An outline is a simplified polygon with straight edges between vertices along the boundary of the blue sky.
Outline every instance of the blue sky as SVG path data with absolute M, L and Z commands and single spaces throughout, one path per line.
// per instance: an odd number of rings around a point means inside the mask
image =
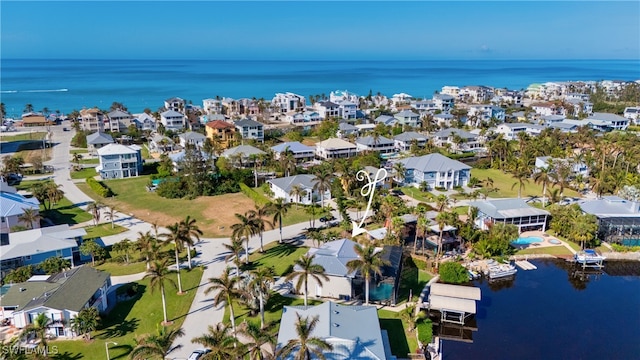
M 226 59 L 370 59 L 374 60 L 395 59 L 417 60 L 424 59 L 640 59 L 640 1 L 606 2 L 585 1 L 555 2 L 532 1 L 466 2 L 461 1 L 377 2 L 365 1 L 353 2 L 309 1 L 299 2 L 243 1 L 227 2 L 215 1 L 179 2 L 162 1 L 128 2 L 114 1 L 68 2 L 52 1 L 40 2 L 3 0 L 1 4 L 0 55 L 4 58 L 101 58 Z

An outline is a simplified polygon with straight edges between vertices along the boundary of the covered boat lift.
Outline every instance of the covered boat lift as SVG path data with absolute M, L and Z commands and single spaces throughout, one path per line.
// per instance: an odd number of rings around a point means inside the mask
M 476 302 L 481 299 L 481 293 L 480 288 L 464 286 L 435 283 L 431 283 L 429 291 L 428 302 L 423 304 L 430 310 L 436 310 L 440 312 L 441 316 L 441 322 L 448 322 L 463 325 L 470 316 L 475 315 L 477 311 Z

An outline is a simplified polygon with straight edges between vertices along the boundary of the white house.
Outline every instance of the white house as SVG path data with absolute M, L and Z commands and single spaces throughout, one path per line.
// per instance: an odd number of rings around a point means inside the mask
M 623 114 L 624 117 L 635 122 L 637 125 L 640 118 L 640 107 L 626 107 Z
M 150 114 L 144 113 L 140 113 L 142 114 L 135 114 L 133 117 L 132 121 L 136 126 L 138 129 L 143 130 L 152 130 L 150 131 L 156 130 L 156 119 L 152 116 Z
M 467 116 L 469 120 L 473 126 L 477 126 L 481 123 L 486 123 L 495 118 L 497 121 L 504 122 L 505 118 L 505 110 L 499 106 L 491 105 L 482 104 L 478 105 L 470 105 Z
M 465 86 L 460 90 L 459 97 L 465 100 L 465 102 L 482 103 L 487 101 L 493 97 L 493 91 L 491 88 L 484 86 Z
M 455 151 L 461 151 L 465 152 L 470 151 L 476 152 L 484 149 L 477 135 L 457 128 L 447 128 L 436 132 L 432 136 L 435 145 L 441 147 L 448 147 Z M 457 141 L 461 141 L 458 144 Z
M 141 175 L 143 163 L 141 152 L 141 148 L 137 145 L 132 145 L 128 146 L 119 144 L 110 144 L 98 150 L 99 164 L 96 168 L 102 179 L 109 179 L 133 177 Z
M 415 132 L 404 132 L 394 137 L 394 144 L 395 148 L 399 151 L 409 151 L 412 145 L 414 144 L 419 147 L 424 147 L 427 142 L 427 137 L 419 133 Z
M 573 98 L 565 99 L 565 103 L 573 107 L 573 113 L 574 113 L 576 117 L 581 114 L 585 114 L 589 116 L 593 115 L 593 103 Z
M 160 120 L 162 124 L 166 130 L 170 130 L 177 131 L 185 129 L 185 116 L 181 113 L 174 110 L 168 110 L 160 114 L 161 119 Z
M 543 116 L 548 115 L 561 115 L 566 116 L 566 111 L 562 106 L 558 106 L 553 103 L 549 102 L 540 102 L 531 104 L 532 109 L 538 114 Z
M 210 99 L 204 99 L 203 102 L 203 111 L 207 114 L 221 114 L 223 110 L 222 101 L 219 99 L 214 99 L 208 98 Z
M 260 142 L 264 142 L 264 125 L 256 121 L 249 119 L 243 119 L 235 122 L 236 131 L 240 133 L 243 139 L 253 139 Z
M 565 163 L 571 167 L 571 171 L 573 176 L 580 175 L 586 178 L 589 174 L 589 169 L 587 165 L 583 162 L 573 163 L 568 161 L 567 159 L 553 158 L 549 156 L 544 156 L 540 157 L 536 157 L 535 162 L 535 170 L 533 171 L 538 171 L 540 169 L 546 169 L 552 164 Z
M 438 109 L 434 101 L 430 100 L 421 100 L 419 101 L 412 101 L 411 103 L 411 107 L 419 112 L 423 113 L 424 112 L 434 112 Z
M 444 94 L 435 94 L 433 97 L 433 101 L 435 105 L 436 108 L 444 112 L 447 112 L 454 108 L 455 103 L 455 99 L 452 95 Z
M 185 147 L 189 144 L 194 145 L 199 148 L 202 148 L 206 139 L 206 136 L 202 134 L 190 131 L 187 132 L 179 134 L 179 136 L 180 146 Z
M 308 205 L 312 204 L 321 200 L 322 197 L 319 191 L 315 189 L 316 185 L 316 176 L 308 174 L 297 175 L 267 180 L 267 181 L 271 190 L 274 194 L 274 198 L 283 198 L 285 203 L 296 203 Z M 303 195 L 297 195 L 291 194 L 292 190 L 297 184 L 303 191 Z M 331 198 L 331 193 L 328 188 L 324 193 L 324 199 L 325 201 Z
M 418 126 L 420 122 L 420 115 L 410 110 L 404 110 L 399 112 L 394 115 L 394 118 L 397 119 L 398 123 L 402 125 L 408 125 L 414 127 Z
M 456 86 L 443 86 L 440 93 L 443 94 L 449 95 L 455 97 L 453 98 L 458 98 L 458 97 L 460 94 L 460 88 Z
M 441 113 L 439 114 L 435 114 L 433 117 L 434 121 L 440 126 L 450 127 L 452 125 L 452 121 L 456 118 L 455 116 L 449 113 Z
M 168 110 L 172 110 L 178 112 L 184 111 L 185 105 L 185 100 L 182 99 L 178 97 L 171 97 L 173 98 L 166 99 L 164 102 L 164 108 Z
M 117 110 L 112 111 L 107 114 L 108 120 L 109 128 L 111 132 L 126 132 L 128 128 L 132 123 L 133 118 L 131 114 L 119 109 L 115 109 Z
M 347 120 L 351 120 L 356 119 L 357 112 L 358 108 L 356 103 L 350 101 L 344 100 L 340 100 L 342 101 L 337 101 L 336 104 L 338 104 L 339 108 L 339 116 L 343 119 Z
M 300 162 L 314 159 L 315 153 L 315 148 L 305 145 L 299 142 L 285 142 L 271 147 L 271 149 L 274 153 L 274 159 L 279 160 L 285 152 L 290 152 L 293 156 L 296 161 Z
M 614 114 L 608 113 L 594 113 L 590 116 L 584 121 L 590 122 L 599 121 L 604 123 L 604 126 L 614 130 L 626 130 L 629 125 L 630 121 L 628 118 Z
M 526 133 L 531 136 L 538 136 L 545 127 L 541 125 L 525 123 L 504 123 L 499 125 L 498 125 L 495 131 L 496 133 L 503 134 L 506 140 L 513 140 L 517 139 L 518 133 L 522 132 Z
M 373 151 L 377 152 L 381 154 L 391 153 L 395 151 L 394 141 L 380 135 L 377 139 L 372 136 L 366 136 L 356 139 L 356 148 L 358 152 L 367 151 Z
M 285 93 L 276 93 L 272 101 L 272 105 L 275 110 L 280 113 L 285 113 L 293 111 L 302 111 L 306 106 L 306 100 L 304 96 L 299 95 L 289 92 Z
M 470 173 L 471 167 L 456 160 L 452 160 L 445 156 L 438 153 L 417 157 L 411 157 L 395 161 L 403 164 L 406 170 L 402 183 L 418 187 L 425 181 L 429 189 L 442 188 L 449 190 L 459 186 L 466 186 L 470 178 Z
M 400 123 L 398 119 L 392 116 L 386 115 L 381 115 L 374 119 L 375 124 L 376 123 L 381 123 L 388 126 L 393 126 L 398 123 Z
M 338 131 L 336 132 L 336 136 L 340 138 L 344 138 L 349 136 L 352 135 L 358 135 L 359 131 L 359 128 L 350 124 L 346 122 L 340 122 L 338 125 Z
M 356 145 L 344 140 L 337 138 L 331 138 L 326 140 L 316 143 L 316 156 L 322 159 L 345 158 L 353 157 L 357 155 L 357 149 Z
M 35 228 L 39 228 L 40 224 L 39 221 L 35 221 L 31 224 L 27 224 L 19 219 L 26 209 L 30 209 L 39 215 L 39 209 L 40 203 L 35 197 L 27 198 L 16 192 L 0 191 L 0 234 L 11 233 L 11 228 L 15 226 L 21 226 Z M 3 186 L 3 190 L 7 190 L 11 187 Z M 4 258 L 5 254 L 3 250 L 2 254 Z M 7 184 L 5 183 L 3 177 L 3 184 Z
M 534 230 L 541 230 L 545 232 L 550 212 L 528 205 L 523 199 L 507 199 L 489 200 L 470 202 L 470 206 L 478 208 L 478 216 L 475 225 L 482 230 L 488 230 L 491 225 L 497 223 L 513 224 L 518 227 L 519 232 Z
M 81 124 L 81 128 L 86 131 L 93 132 L 101 132 L 105 130 L 104 124 L 107 119 L 103 112 L 97 108 L 92 108 L 90 109 L 82 109 L 79 113 L 80 115 L 78 119 Z
M 339 105 L 333 102 L 329 101 L 321 101 L 314 103 L 313 108 L 318 111 L 319 116 L 323 119 L 328 119 L 340 116 L 340 109 Z
M 329 277 L 330 281 L 323 281 L 321 285 L 314 281 L 309 283 L 309 295 L 314 295 L 320 297 L 326 297 L 338 299 L 343 299 L 346 297 L 353 297 L 353 286 L 352 281 L 356 277 L 357 272 L 349 270 L 346 265 L 349 261 L 354 260 L 359 258 L 354 249 L 356 242 L 348 239 L 341 239 L 324 243 L 320 248 L 313 248 L 309 249 L 308 256 L 315 255 L 313 263 L 322 266 L 325 270 L 325 274 Z
M 336 103 L 340 101 L 348 101 L 354 103 L 358 103 L 359 101 L 359 96 L 346 90 L 336 90 L 331 92 L 329 97 L 329 101 Z

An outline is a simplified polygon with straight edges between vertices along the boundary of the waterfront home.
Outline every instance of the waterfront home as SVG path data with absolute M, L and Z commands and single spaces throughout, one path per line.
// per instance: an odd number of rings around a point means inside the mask
M 460 88 L 456 86 L 443 86 L 440 92 L 442 94 L 444 94 L 452 96 L 455 98 L 458 98 L 460 94 Z
M 71 229 L 67 224 L 58 225 L 10 233 L 0 247 L 2 251 L 1 265 L 2 277 L 11 270 L 22 266 L 31 265 L 35 266 L 48 258 L 58 256 L 68 260 L 73 264 L 78 264 L 82 259 L 78 248 L 82 241 L 83 236 L 87 234 L 84 228 Z
M 473 105 L 469 106 L 467 117 L 472 126 L 478 127 L 482 123 L 487 123 L 491 120 L 494 119 L 500 122 L 504 122 L 505 118 L 505 110 L 499 106 L 491 105 L 482 104 L 478 105 Z
M 373 136 L 367 136 L 356 139 L 356 148 L 358 152 L 369 151 L 374 151 L 383 154 L 391 153 L 395 151 L 394 141 L 383 136 L 378 136 L 377 138 Z
M 451 127 L 452 125 L 452 120 L 453 122 L 456 118 L 455 116 L 449 113 L 439 113 L 441 114 L 436 114 L 432 117 L 436 123 L 437 124 L 442 127 Z
M 418 157 L 410 157 L 395 161 L 403 164 L 406 170 L 402 182 L 404 184 L 419 187 L 424 181 L 429 189 L 440 188 L 450 190 L 455 187 L 466 186 L 469 180 L 471 167 L 465 164 L 437 153 L 427 155 Z
M 7 186 L 3 186 L 0 192 L 0 233 L 4 234 L 12 232 L 11 228 L 17 226 L 29 228 L 40 228 L 40 221 L 35 221 L 30 224 L 20 220 L 20 218 L 27 209 L 34 211 L 37 215 L 39 212 L 40 204 L 38 200 L 34 197 L 27 198 L 22 195 L 15 192 L 15 188 Z M 2 185 L 6 184 L 3 177 Z M 1 256 L 5 256 L 4 251 L 3 251 Z M 10 190 L 13 189 L 13 191 L 3 191 L 6 190 Z
M 339 116 L 343 119 L 348 121 L 351 120 L 355 120 L 357 116 L 357 109 L 358 111 L 357 103 L 345 100 L 341 100 L 335 102 L 338 106 L 339 112 Z
M 593 103 L 586 101 L 573 98 L 569 98 L 565 100 L 565 104 L 572 107 L 572 110 L 575 117 L 579 116 L 580 114 L 584 114 L 588 116 L 593 115 Z
M 435 145 L 440 147 L 447 148 L 457 152 L 476 152 L 485 150 L 479 140 L 477 135 L 458 128 L 448 128 L 435 132 L 432 136 Z
M 185 107 L 185 100 L 182 99 L 178 97 L 171 97 L 173 98 L 166 99 L 164 102 L 164 108 L 168 110 L 172 110 L 176 112 L 180 112 L 184 111 Z
M 89 153 L 95 155 L 97 150 L 107 145 L 115 143 L 111 135 L 101 132 L 96 132 L 86 136 L 87 145 Z
M 503 199 L 493 200 L 473 201 L 468 205 L 478 208 L 478 214 L 475 225 L 482 230 L 488 230 L 492 224 L 499 223 L 512 224 L 518 227 L 519 232 L 538 230 L 545 231 L 550 214 L 548 211 L 531 206 L 522 199 Z
M 348 101 L 354 103 L 358 103 L 359 101 L 359 96 L 346 90 L 335 90 L 330 93 L 329 97 L 329 101 L 336 103 L 340 101 Z
M 353 135 L 357 136 L 359 132 L 359 128 L 346 122 L 340 122 L 338 125 L 338 129 L 335 135 L 339 138 L 345 138 L 350 136 Z
M 225 149 L 229 147 L 229 145 L 233 143 L 235 139 L 235 133 L 236 129 L 234 125 L 228 122 L 220 120 L 214 120 L 206 123 L 205 127 L 206 137 L 210 139 L 213 143 L 217 142 L 221 144 L 222 148 Z
M 106 118 L 104 114 L 100 109 L 96 108 L 92 108 L 88 109 L 82 109 L 79 113 L 78 121 L 80 122 L 82 130 L 90 132 L 100 132 L 105 130 L 104 125 Z
M 231 117 L 236 116 L 238 116 L 243 113 L 241 107 L 241 103 L 233 98 L 225 97 L 221 99 L 222 109 L 222 113 L 227 116 Z
M 392 105 L 395 108 L 402 105 L 409 104 L 413 97 L 412 95 L 404 93 L 401 93 L 397 94 L 393 94 L 391 99 Z
M 322 121 L 323 119 L 318 112 L 312 111 L 305 111 L 301 113 L 288 114 L 285 118 L 285 122 L 286 121 L 295 126 L 302 127 L 306 129 L 310 129 L 311 127 L 316 125 Z
M 532 108 L 537 114 L 545 116 L 546 115 L 559 115 L 566 116 L 566 110 L 562 107 L 550 102 L 540 102 L 536 103 L 532 103 L 531 106 Z
M 153 134 L 148 143 L 150 151 L 163 153 L 166 152 L 173 151 L 175 145 L 174 141 L 166 136 L 157 133 Z
M 411 105 L 411 108 L 416 110 L 421 113 L 430 112 L 434 112 L 439 109 L 438 108 L 435 102 L 431 100 L 422 100 L 418 101 L 412 101 L 410 105 Z
M 318 112 L 319 116 L 323 119 L 328 119 L 336 117 L 339 117 L 339 105 L 333 102 L 329 101 L 321 101 L 314 103 L 313 108 Z
M 152 131 L 156 130 L 156 120 L 154 117 L 149 114 L 145 113 L 140 113 L 142 114 L 137 114 L 133 116 L 132 123 L 135 124 L 138 129 L 143 130 L 148 130 Z
M 280 198 L 284 200 L 285 203 L 297 203 L 306 205 L 310 205 L 323 199 L 320 193 L 315 187 L 316 175 L 302 174 L 297 175 L 267 180 L 270 188 L 274 195 L 274 199 Z M 302 194 L 293 194 L 291 193 L 294 186 L 299 186 L 303 192 Z M 331 194 L 330 189 L 327 189 L 323 195 L 325 201 L 331 199 Z
M 241 134 L 243 140 L 253 139 L 259 142 L 264 142 L 264 125 L 256 121 L 249 119 L 243 119 L 235 122 L 234 125 L 237 132 Z
M 183 130 L 185 127 L 185 116 L 181 113 L 174 110 L 168 110 L 160 113 L 160 121 L 166 130 L 170 130 L 177 131 Z
M 633 121 L 634 123 L 638 124 L 638 120 L 640 119 L 640 107 L 626 107 L 624 111 L 623 116 L 628 119 Z
M 615 114 L 607 113 L 594 113 L 586 119 L 584 121 L 592 123 L 591 127 L 594 127 L 599 130 L 606 130 L 610 129 L 615 130 L 626 130 L 629 125 L 630 121 L 629 119 Z
M 110 179 L 134 177 L 138 176 L 142 173 L 143 162 L 141 152 L 141 148 L 137 145 L 130 145 L 110 144 L 98 150 L 99 164 L 96 168 L 102 179 Z
M 412 145 L 414 144 L 419 147 L 424 147 L 427 142 L 427 137 L 419 133 L 409 131 L 411 132 L 404 132 L 394 137 L 394 144 L 395 148 L 399 151 L 409 151 Z
M 201 149 L 206 139 L 206 136 L 196 132 L 188 131 L 189 132 L 182 133 L 178 135 L 181 147 L 185 148 L 189 144 L 193 145 Z
M 381 329 L 377 311 L 375 307 L 369 306 L 339 304 L 329 301 L 319 305 L 306 307 L 302 306 L 284 306 L 278 335 L 276 348 L 281 349 L 291 340 L 299 339 L 299 335 L 295 331 L 298 318 L 318 319 L 315 329 L 310 336 L 317 337 L 328 343 L 332 346 L 332 350 L 324 350 L 323 355 L 328 359 L 396 360 L 391 353 L 391 349 L 387 331 Z M 294 360 L 294 354 L 281 359 L 284 360 Z
M 568 123 L 564 121 L 566 120 L 561 120 L 563 121 L 550 123 L 547 126 L 552 129 L 557 129 L 561 132 L 566 133 L 573 133 L 577 132 L 579 126 L 574 123 Z
M 552 167 L 556 165 L 561 163 L 566 165 L 571 168 L 571 175 L 575 177 L 575 176 L 580 175 L 586 178 L 589 174 L 589 169 L 587 165 L 583 162 L 576 162 L 578 163 L 571 162 L 567 159 L 555 158 L 548 156 L 544 156 L 540 157 L 536 157 L 534 173 L 542 169 L 547 169 L 551 165 Z
M 400 121 L 396 118 L 392 116 L 386 115 L 381 115 L 374 119 L 374 122 L 378 124 L 381 123 L 388 126 L 393 126 L 399 122 Z
M 420 117 L 420 115 L 410 110 L 402 110 L 394 115 L 395 119 L 397 119 L 398 123 L 402 125 L 408 125 L 412 127 L 416 127 L 421 122 Z
M 487 101 L 493 97 L 494 93 L 492 88 L 485 86 L 465 86 L 460 89 L 459 97 L 465 102 L 470 103 L 483 103 Z
M 345 158 L 353 157 L 357 155 L 357 150 L 356 145 L 344 140 L 336 138 L 332 138 L 316 143 L 316 156 L 322 159 Z
M 22 117 L 21 125 L 24 127 L 40 126 L 53 125 L 54 123 L 55 122 L 49 120 L 44 116 L 31 113 L 29 114 L 24 114 Z
M 578 204 L 583 212 L 589 214 L 596 216 L 598 223 L 598 230 L 597 235 L 600 240 L 630 246 L 640 246 L 640 202 L 627 200 L 621 198 L 617 196 L 605 196 L 601 198 L 579 201 Z
M 222 114 L 223 109 L 222 102 L 220 99 L 213 99 L 209 98 L 207 99 L 203 99 L 203 111 L 207 114 L 209 115 L 214 114 Z
M 306 106 L 306 98 L 303 96 L 289 92 L 285 93 L 276 93 L 272 101 L 272 106 L 277 112 L 282 113 L 287 113 L 292 111 L 299 112 L 304 110 Z
M 562 122 L 565 118 L 565 116 L 561 115 L 545 115 L 540 117 L 541 120 L 544 125 L 548 126 L 551 124 L 558 123 Z
M 206 126 L 207 123 L 214 121 L 219 121 L 228 122 L 226 116 L 222 114 L 207 114 L 205 115 L 201 115 L 199 118 L 200 123 Z
M 304 161 L 313 160 L 315 153 L 315 148 L 305 145 L 299 142 L 285 142 L 271 147 L 271 149 L 274 153 L 274 158 L 279 161 L 287 152 L 291 153 L 294 158 L 297 162 L 302 162 Z
M 231 160 L 234 166 L 241 167 L 252 167 L 258 156 L 261 156 L 266 154 L 265 152 L 259 149 L 249 145 L 242 145 L 231 148 L 224 151 L 221 156 Z
M 436 109 L 440 110 L 443 112 L 448 112 L 452 109 L 453 109 L 455 104 L 455 100 L 454 96 L 449 95 L 445 94 L 435 94 L 433 97 L 433 101 Z
M 37 315 L 44 313 L 51 321 L 45 331 L 46 336 L 72 338 L 79 335 L 72 330 L 73 327 L 71 321 L 83 309 L 94 306 L 101 314 L 108 309 L 108 292 L 111 287 L 110 274 L 85 265 L 56 274 L 33 278 L 28 281 L 12 285 L 2 297 L 2 317 L 11 319 L 11 325 L 19 329 L 23 329 L 32 324 Z
M 503 135 L 506 140 L 514 140 L 518 139 L 518 133 L 525 133 L 531 136 L 536 136 L 540 134 L 545 127 L 541 125 L 525 123 L 504 123 L 498 125 L 495 132 Z
M 124 132 L 128 131 L 129 126 L 132 125 L 132 120 L 133 118 L 131 114 L 127 112 L 120 109 L 115 109 L 117 110 L 112 111 L 107 114 L 109 129 L 112 132 Z

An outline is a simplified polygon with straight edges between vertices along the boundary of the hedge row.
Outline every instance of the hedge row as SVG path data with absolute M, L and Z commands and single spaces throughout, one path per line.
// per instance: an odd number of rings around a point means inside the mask
M 254 201 L 257 205 L 261 206 L 267 204 L 270 200 L 258 193 L 245 184 L 243 183 L 239 183 L 241 192 L 247 196 Z
M 86 179 L 86 182 L 93 191 L 97 194 L 103 197 L 108 197 L 113 196 L 113 191 L 101 182 L 98 181 L 91 177 Z

